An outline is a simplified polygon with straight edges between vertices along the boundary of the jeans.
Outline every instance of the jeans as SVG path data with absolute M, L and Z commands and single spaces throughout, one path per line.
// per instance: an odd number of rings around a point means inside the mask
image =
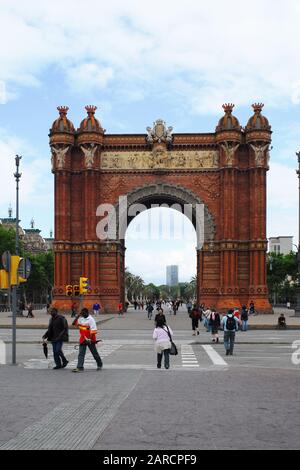
M 225 331 L 224 334 L 224 342 L 225 350 L 231 352 L 229 353 L 233 353 L 234 344 L 235 340 L 235 331 Z
M 102 367 L 102 361 L 97 350 L 96 345 L 95 343 L 92 343 L 88 344 L 80 344 L 79 347 L 79 351 L 77 368 L 79 369 L 83 369 L 84 367 L 84 361 L 86 352 L 86 348 L 88 347 L 94 358 L 96 362 L 98 367 Z
M 63 342 L 61 341 L 54 341 L 56 342 L 52 342 L 53 354 L 55 363 L 57 367 L 62 367 L 67 361 L 62 351 Z
M 248 327 L 248 320 L 242 320 L 242 331 L 247 331 Z
M 207 332 L 210 332 L 211 330 L 211 326 L 208 319 L 205 317 L 204 320 L 204 327 L 206 328 Z
M 164 349 L 162 353 L 157 353 L 157 367 L 160 368 L 161 368 L 162 356 L 164 353 L 164 365 L 166 369 L 168 369 L 170 364 L 169 359 L 169 354 L 170 350 L 168 349 Z

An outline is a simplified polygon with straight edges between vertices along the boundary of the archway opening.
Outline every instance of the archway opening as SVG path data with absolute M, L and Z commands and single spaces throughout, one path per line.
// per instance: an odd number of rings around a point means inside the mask
M 125 301 L 136 306 L 136 303 L 143 304 L 148 301 L 162 300 L 167 302 L 181 299 L 183 302 L 196 300 L 197 294 L 197 283 L 196 279 L 197 267 L 197 237 L 195 228 L 191 220 L 179 210 L 180 206 L 176 209 L 165 206 L 169 205 L 165 201 L 162 207 L 150 208 L 129 219 L 129 223 L 125 238 L 125 264 L 124 297 Z

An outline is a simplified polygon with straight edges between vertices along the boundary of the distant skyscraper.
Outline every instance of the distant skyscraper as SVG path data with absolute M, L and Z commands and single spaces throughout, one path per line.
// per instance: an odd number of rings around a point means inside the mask
M 166 284 L 169 286 L 174 286 L 178 285 L 178 266 L 176 265 L 170 265 L 172 266 L 167 266 L 166 271 Z

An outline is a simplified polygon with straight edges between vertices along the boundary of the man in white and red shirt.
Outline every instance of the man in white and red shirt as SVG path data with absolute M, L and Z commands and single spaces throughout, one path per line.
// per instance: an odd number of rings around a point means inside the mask
M 73 369 L 73 372 L 80 372 L 84 370 L 84 361 L 86 352 L 86 348 L 88 347 L 94 358 L 97 364 L 97 370 L 101 370 L 103 365 L 101 358 L 98 352 L 96 347 L 97 339 L 96 340 L 97 328 L 96 323 L 93 317 L 89 313 L 88 309 L 82 308 L 80 316 L 76 316 L 73 325 L 78 326 L 80 335 L 79 344 L 80 342 L 77 368 Z

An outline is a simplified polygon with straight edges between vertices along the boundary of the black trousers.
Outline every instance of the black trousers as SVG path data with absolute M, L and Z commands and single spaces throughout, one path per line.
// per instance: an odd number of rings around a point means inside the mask
M 77 368 L 79 369 L 83 369 L 84 367 L 84 361 L 86 352 L 86 348 L 88 347 L 94 358 L 96 362 L 98 367 L 102 367 L 103 364 L 100 356 L 97 350 L 96 345 L 95 343 L 91 343 L 89 344 L 80 344 L 79 349 L 78 361 Z

